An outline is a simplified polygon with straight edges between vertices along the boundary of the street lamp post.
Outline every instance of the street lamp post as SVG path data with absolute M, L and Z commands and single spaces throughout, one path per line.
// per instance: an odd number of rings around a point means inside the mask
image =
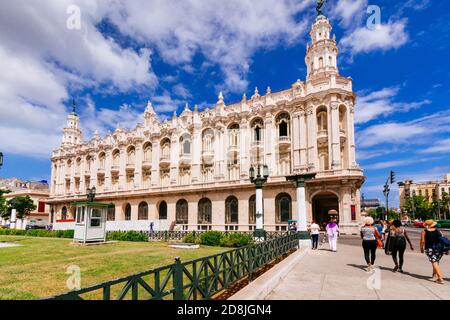
M 256 229 L 253 235 L 257 238 L 261 238 L 265 237 L 265 232 L 263 226 L 263 197 L 262 190 L 263 186 L 267 181 L 269 174 L 268 165 L 261 166 L 258 161 L 256 168 L 252 166 L 249 171 L 250 181 L 255 184 L 256 188 Z M 261 167 L 263 168 L 261 173 Z
M 87 188 L 86 195 L 88 202 L 94 202 L 96 193 L 96 188 L 94 187 L 90 188 Z

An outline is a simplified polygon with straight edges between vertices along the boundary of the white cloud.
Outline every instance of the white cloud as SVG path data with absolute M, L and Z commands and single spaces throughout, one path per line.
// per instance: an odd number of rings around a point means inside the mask
M 382 88 L 381 90 L 372 92 L 367 95 L 362 95 L 358 98 L 355 116 L 355 123 L 359 124 L 368 122 L 380 116 L 386 117 L 394 113 L 403 112 L 407 112 L 413 109 L 416 109 L 431 103 L 430 99 L 417 102 L 399 103 L 393 101 L 399 91 L 399 87 Z
M 347 27 L 355 24 L 355 21 L 360 21 L 366 12 L 366 7 L 367 9 L 368 4 L 367 0 L 339 0 L 333 9 L 332 16 L 340 19 L 342 27 Z
M 177 96 L 183 98 L 191 98 L 192 96 L 192 95 L 189 91 L 183 84 L 179 83 L 180 84 L 176 84 L 173 88 L 172 86 L 172 92 Z
M 230 91 L 241 91 L 246 89 L 247 83 L 246 79 L 252 55 L 258 50 L 271 47 L 278 44 L 289 44 L 298 43 L 307 30 L 306 20 L 297 21 L 295 17 L 314 1 L 309 0 L 303 1 L 285 0 L 281 1 L 262 0 L 257 2 L 234 0 L 225 1 L 213 0 L 207 1 L 197 0 L 175 1 L 171 0 L 137 1 L 119 1 L 108 4 L 110 20 L 125 34 L 143 43 L 151 43 L 155 45 L 156 49 L 166 62 L 174 65 L 189 66 L 193 58 L 197 54 L 204 56 L 206 60 L 220 66 L 224 77 L 224 83 Z
M 398 122 L 391 122 L 373 125 L 366 128 L 357 133 L 357 145 L 362 148 L 372 147 L 377 145 L 396 144 L 411 144 L 413 141 L 415 145 L 427 143 L 429 145 L 430 138 L 436 135 L 444 134 L 450 132 L 450 128 L 447 123 L 450 123 L 450 111 L 448 110 L 426 116 L 407 122 L 402 123 Z
M 430 147 L 420 151 L 420 153 L 449 153 L 450 155 L 450 138 L 445 139 L 439 140 L 438 140 Z
M 389 168 L 402 167 L 412 164 L 422 163 L 424 162 L 433 161 L 438 159 L 440 158 L 409 158 L 411 159 L 406 159 L 387 161 L 379 162 L 364 166 L 365 171 L 366 170 L 376 170 Z
M 67 9 L 73 1 L 64 0 L 39 2 L 19 0 L 14 2 L 2 2 L 0 13 L 0 95 L 0 143 L 3 152 L 49 158 L 51 154 L 51 150 L 59 145 L 61 137 L 61 129 L 65 123 L 66 111 L 64 103 L 68 98 L 68 88 L 78 90 L 105 85 L 111 90 L 128 91 L 155 87 L 157 80 L 150 67 L 150 50 L 144 47 L 137 52 L 129 48 L 123 48 L 113 40 L 105 37 L 97 30 L 96 25 L 104 15 L 104 11 L 96 3 L 84 0 L 76 1 L 81 7 L 82 30 L 70 30 L 66 27 Z M 98 114 L 107 118 L 109 112 L 100 110 Z
M 363 26 L 354 30 L 340 41 L 340 46 L 354 54 L 365 53 L 377 50 L 385 51 L 399 48 L 407 42 L 409 37 L 407 32 L 405 31 L 406 25 L 406 20 L 403 20 L 395 22 L 389 22 L 386 24 L 377 24 L 373 30 L 369 29 L 365 26 Z

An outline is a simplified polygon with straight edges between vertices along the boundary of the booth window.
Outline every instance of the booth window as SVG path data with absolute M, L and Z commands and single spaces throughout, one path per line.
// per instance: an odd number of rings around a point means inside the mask
M 92 209 L 92 212 L 90 224 L 91 227 L 100 227 L 101 225 L 101 217 L 102 215 L 100 210 L 96 209 Z
M 77 210 L 77 218 L 76 223 L 78 224 L 80 224 L 84 223 L 85 217 L 85 207 L 78 207 Z

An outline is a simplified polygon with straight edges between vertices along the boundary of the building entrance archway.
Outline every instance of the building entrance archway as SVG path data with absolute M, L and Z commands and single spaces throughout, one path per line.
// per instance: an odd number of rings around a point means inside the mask
M 313 197 L 312 204 L 313 218 L 318 225 L 322 227 L 325 223 L 329 222 L 329 217 L 328 212 L 331 210 L 335 210 L 339 212 L 339 201 L 338 197 L 334 194 L 330 192 L 324 192 L 320 193 Z

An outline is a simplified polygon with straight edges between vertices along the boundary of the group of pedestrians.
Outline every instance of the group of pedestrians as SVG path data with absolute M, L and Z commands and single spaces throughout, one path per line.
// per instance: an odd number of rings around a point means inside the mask
M 328 240 L 329 246 L 331 251 L 337 252 L 337 240 L 339 236 L 339 226 L 337 222 L 337 219 L 333 218 L 330 222 L 325 225 L 326 237 Z M 320 226 L 316 223 L 317 222 L 313 220 L 309 228 L 312 244 L 312 249 L 317 251 L 319 240 L 320 230 Z
M 366 217 L 360 232 L 364 256 L 367 266 L 367 271 L 371 271 L 374 267 L 376 259 L 377 249 L 384 249 L 385 254 L 391 255 L 394 265 L 392 271 L 403 273 L 404 260 L 404 255 L 408 245 L 410 250 L 414 252 L 414 247 L 409 236 L 407 231 L 400 220 L 394 220 L 390 222 L 376 221 L 370 217 Z M 443 275 L 439 263 L 444 254 L 449 254 L 449 240 L 438 230 L 436 221 L 431 220 L 424 221 L 424 229 L 421 234 L 420 247 L 421 253 L 425 253 L 433 268 L 432 278 L 430 280 L 440 284 L 444 284 Z M 339 227 L 336 219 L 331 219 L 328 223 L 324 224 L 325 236 L 329 244 L 330 251 L 337 252 L 337 240 L 339 236 Z M 319 237 L 321 228 L 314 220 L 309 228 L 311 237 L 312 249 L 317 251 L 319 243 Z
M 364 257 L 367 264 L 367 271 L 371 271 L 375 263 L 377 248 L 384 248 L 387 255 L 391 255 L 394 263 L 393 272 L 399 272 L 403 273 L 404 255 L 408 244 L 412 252 L 414 248 L 406 230 L 402 225 L 401 220 L 395 220 L 388 224 L 386 228 L 380 230 L 379 223 L 374 222 L 373 218 L 367 217 L 361 230 L 362 245 L 364 253 Z M 433 275 L 430 280 L 440 284 L 444 284 L 443 275 L 439 263 L 444 254 L 449 254 L 449 249 L 444 242 L 448 241 L 437 228 L 437 223 L 432 220 L 427 220 L 424 224 L 425 228 L 421 234 L 420 247 L 421 252 L 426 254 L 433 267 Z

